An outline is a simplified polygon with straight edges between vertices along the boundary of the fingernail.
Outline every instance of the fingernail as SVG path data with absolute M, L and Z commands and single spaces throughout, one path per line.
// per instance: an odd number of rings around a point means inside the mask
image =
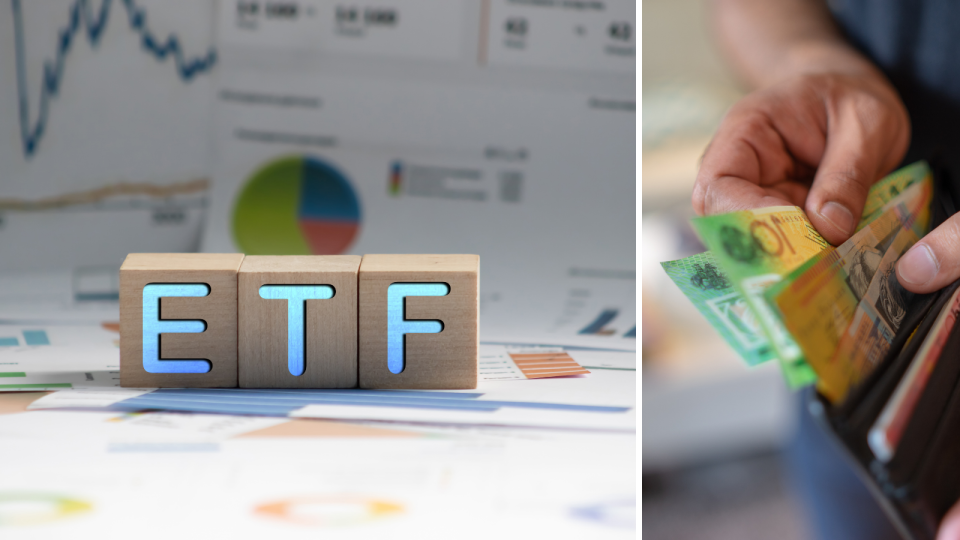
M 847 235 L 852 234 L 855 226 L 855 222 L 853 214 L 844 206 L 838 203 L 830 201 L 824 204 L 821 208 L 819 214 L 840 231 Z
M 939 263 L 931 250 L 926 244 L 920 243 L 911 248 L 899 261 L 898 266 L 900 276 L 905 282 L 918 285 L 926 283 L 933 279 L 937 275 L 939 268 Z

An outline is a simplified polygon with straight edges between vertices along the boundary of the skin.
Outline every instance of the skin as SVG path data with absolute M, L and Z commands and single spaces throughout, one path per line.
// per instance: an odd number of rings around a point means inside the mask
M 712 18 L 717 39 L 739 76 L 752 91 L 729 110 L 703 157 L 692 196 L 693 209 L 701 216 L 759 207 L 791 205 L 803 207 L 812 223 L 825 239 L 836 245 L 850 238 L 861 215 L 869 187 L 899 164 L 910 142 L 909 116 L 895 89 L 878 69 L 844 40 L 824 3 L 810 0 L 713 0 Z M 906 289 L 921 293 L 935 291 L 960 277 L 960 213 L 926 236 L 903 256 L 897 266 L 898 279 Z M 937 540 L 960 540 L 960 502 L 944 517 Z

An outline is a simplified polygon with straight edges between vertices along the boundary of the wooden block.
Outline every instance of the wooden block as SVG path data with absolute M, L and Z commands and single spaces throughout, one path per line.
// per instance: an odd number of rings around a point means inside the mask
M 478 293 L 479 255 L 365 255 L 359 269 L 359 372 L 361 388 L 402 389 L 463 389 L 476 388 L 478 375 Z M 419 290 L 409 289 L 410 296 L 402 297 L 402 288 L 393 289 L 395 294 L 390 295 L 391 285 L 429 284 Z M 395 306 L 393 328 L 388 329 L 388 303 L 392 300 Z M 398 350 L 402 352 L 402 365 L 397 365 Z M 443 284 L 447 284 L 446 294 L 442 295 Z
M 243 254 L 128 254 L 120 270 L 121 387 L 237 387 L 237 273 L 244 258 Z M 155 305 L 148 300 L 156 293 L 163 292 L 153 288 L 147 290 L 147 321 L 160 319 L 152 332 L 144 328 L 144 290 L 149 285 L 174 285 L 179 284 L 203 284 L 195 286 L 181 285 L 178 293 L 189 292 L 195 297 L 161 294 Z M 203 361 L 207 362 L 208 372 L 149 372 L 155 369 L 188 371 L 204 366 Z M 151 343 L 158 343 L 158 359 L 150 355 Z M 151 306 L 157 306 L 159 312 L 150 317 Z M 174 333 L 186 329 L 192 333 Z M 143 354 L 146 347 L 148 359 Z
M 239 272 L 239 384 L 246 388 L 352 388 L 357 386 L 357 280 L 361 257 L 349 255 L 337 256 L 246 256 Z M 291 314 L 295 327 L 291 329 Z

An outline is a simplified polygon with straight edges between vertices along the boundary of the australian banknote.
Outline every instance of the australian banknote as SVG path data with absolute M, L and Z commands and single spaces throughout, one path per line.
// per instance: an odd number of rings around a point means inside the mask
M 829 243 L 819 235 L 799 207 L 772 207 L 711 216 L 694 219 L 692 223 L 704 243 L 711 251 L 736 291 L 740 293 L 759 323 L 779 359 L 789 382 L 802 385 L 798 378 L 811 379 L 813 375 L 802 361 L 802 352 L 764 297 L 764 291 L 809 259 L 825 250 L 832 249 Z
M 932 184 L 932 173 L 926 161 L 919 161 L 908 166 L 902 168 L 888 175 L 872 186 L 868 194 L 857 230 L 861 229 L 868 223 L 877 217 L 884 206 L 914 184 L 923 181 Z
M 663 262 L 662 266 L 671 279 L 732 348 L 751 366 L 758 364 L 775 357 L 774 352 L 756 317 L 740 293 L 735 289 L 727 276 L 720 268 L 710 251 L 678 260 Z
M 914 241 L 925 233 L 929 225 L 929 204 L 932 191 L 932 183 L 926 181 L 915 184 L 885 205 L 881 214 L 842 245 L 805 264 L 785 279 L 783 284 L 768 293 L 768 299 L 775 305 L 784 325 L 803 352 L 803 357 L 818 374 L 824 388 L 833 386 L 833 395 L 844 393 L 847 386 L 839 384 L 841 377 L 835 374 L 842 369 L 831 364 L 840 345 L 844 332 L 848 330 L 860 304 L 877 278 L 885 255 L 903 231 L 909 231 Z
M 902 228 L 884 254 L 874 273 L 870 286 L 860 300 L 850 323 L 841 336 L 838 346 L 832 357 L 825 363 L 817 363 L 811 357 L 810 362 L 818 375 L 818 388 L 823 395 L 835 403 L 842 401 L 853 387 L 870 374 L 886 354 L 906 314 L 908 305 L 913 295 L 901 286 L 896 276 L 895 265 L 904 252 L 916 243 L 918 238 L 910 228 Z
M 778 293 L 790 285 L 793 279 L 826 257 L 840 257 L 813 229 L 808 222 L 794 221 L 804 226 L 788 228 L 791 236 L 769 234 L 769 229 L 783 231 L 783 219 L 772 219 L 753 226 L 753 218 L 745 228 L 742 217 L 737 221 L 741 226 L 717 232 L 718 242 L 705 242 L 711 248 L 719 246 L 722 260 L 717 260 L 712 251 L 679 260 L 661 263 L 671 278 L 728 343 L 751 365 L 777 357 L 776 350 L 767 336 L 779 332 L 784 338 L 780 348 L 787 353 L 783 367 L 792 386 L 801 385 L 814 381 L 816 375 L 803 360 L 802 348 L 790 346 L 792 338 L 776 320 L 765 326 L 762 321 L 771 317 L 770 305 L 774 296 L 767 295 L 766 308 L 755 300 L 749 303 L 743 293 L 749 286 L 754 295 L 770 292 Z M 924 181 L 932 186 L 930 171 L 925 162 L 918 162 L 888 175 L 869 190 L 858 231 L 877 218 L 901 194 L 916 183 Z M 882 257 L 880 248 L 861 251 L 849 270 L 855 274 L 852 282 L 858 299 L 868 287 Z M 815 246 L 801 253 L 788 252 L 787 260 L 778 265 L 769 260 L 769 250 L 776 252 L 779 247 L 774 239 L 788 238 L 788 249 L 794 247 L 793 236 L 808 236 Z M 758 254 L 757 259 L 768 258 L 767 264 L 776 268 L 771 272 L 754 269 L 734 273 L 739 277 L 750 274 L 738 281 L 728 277 L 725 265 Z M 715 216 L 703 226 L 730 227 L 729 220 Z M 801 259 L 805 259 L 783 280 L 774 275 Z M 804 215 L 797 207 L 773 209 Z M 810 248 L 810 242 L 801 242 L 805 247 Z M 773 325 L 772 332 L 764 327 Z

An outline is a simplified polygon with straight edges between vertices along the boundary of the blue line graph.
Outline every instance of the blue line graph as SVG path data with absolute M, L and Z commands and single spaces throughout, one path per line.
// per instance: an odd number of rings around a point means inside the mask
M 31 126 L 29 111 L 23 20 L 21 0 L 11 0 L 14 21 L 20 128 L 24 155 L 27 159 L 34 155 L 46 129 L 50 98 L 58 96 L 63 76 L 65 60 L 76 37 L 83 29 L 92 48 L 97 47 L 109 20 L 112 0 L 102 0 L 98 13 L 92 9 L 88 0 L 75 0 L 70 8 L 68 24 L 59 30 L 56 57 L 44 63 L 42 83 L 36 123 Z M 158 62 L 172 55 L 179 78 L 186 84 L 198 75 L 211 71 L 217 57 L 215 48 L 211 47 L 205 55 L 190 59 L 186 58 L 177 35 L 171 34 L 163 41 L 159 40 L 147 27 L 147 15 L 144 9 L 136 5 L 134 0 L 121 0 L 126 10 L 130 28 L 139 34 L 143 50 L 153 55 Z

